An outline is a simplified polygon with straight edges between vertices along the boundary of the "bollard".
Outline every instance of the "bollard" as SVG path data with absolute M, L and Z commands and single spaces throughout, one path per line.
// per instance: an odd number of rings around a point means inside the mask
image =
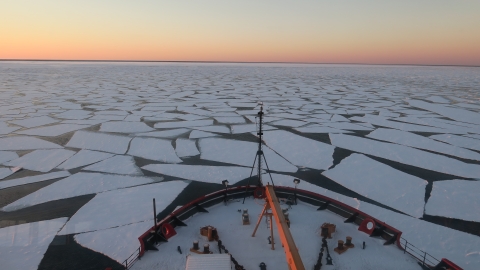
M 193 244 L 193 249 L 195 250 L 199 250 L 199 242 L 198 241 L 194 241 Z
M 204 250 L 203 253 L 205 254 L 209 254 L 210 253 L 209 248 L 209 244 L 205 244 L 204 246 Z

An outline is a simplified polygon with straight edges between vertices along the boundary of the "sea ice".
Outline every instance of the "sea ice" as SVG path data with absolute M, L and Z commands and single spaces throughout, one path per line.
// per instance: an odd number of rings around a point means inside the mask
M 421 132 L 440 133 L 444 133 L 448 131 L 448 130 L 435 127 L 417 125 L 399 122 L 393 121 L 388 120 L 380 116 L 369 115 L 364 117 L 351 117 L 350 120 L 362 122 L 366 122 L 374 125 L 392 128 L 405 131 Z
M 176 146 L 175 150 L 177 154 L 178 157 L 182 157 L 193 156 L 200 154 L 196 146 L 196 140 L 192 140 L 180 138 L 179 137 L 176 141 Z
M 2 269 L 8 270 L 12 269 L 33 270 L 37 270 L 50 244 L 57 233 L 69 218 L 63 217 L 55 219 L 29 223 L 0 228 L 0 260 Z
M 135 164 L 135 160 L 130 156 L 125 156 L 117 155 L 112 157 L 84 168 L 82 170 L 101 172 L 116 174 L 129 175 L 144 175 L 141 171 Z
M 153 126 L 158 129 L 171 128 L 193 127 L 204 126 L 208 126 L 213 124 L 213 120 L 209 119 L 207 120 L 187 121 L 166 122 L 157 123 Z
M 21 126 L 27 128 L 31 128 L 46 125 L 58 122 L 58 120 L 56 120 L 50 117 L 46 116 L 41 116 L 39 117 L 29 118 L 21 120 L 10 121 L 10 123 Z
M 272 122 L 269 124 L 281 126 L 294 127 L 296 128 L 297 127 L 303 126 L 307 124 L 309 124 L 308 123 L 304 121 L 295 120 L 283 119 L 285 120 L 274 121 L 276 122 Z
M 21 128 L 19 127 L 12 127 L 8 126 L 5 122 L 0 121 L 0 135 L 6 135 L 19 129 Z
M 155 130 L 144 123 L 142 122 L 132 122 L 120 121 L 116 121 L 114 122 L 107 122 L 102 124 L 99 131 L 102 132 L 128 133 L 132 133 L 149 132 Z
M 243 117 L 239 116 L 235 117 L 234 116 L 232 117 L 214 117 L 215 120 L 220 123 L 227 124 L 241 124 L 245 123 L 245 119 Z
M 296 128 L 294 129 L 296 130 L 303 133 L 344 133 L 349 132 L 343 130 L 337 129 L 330 127 L 320 126 L 314 125 L 316 126 L 311 126 Z
M 312 168 L 320 170 L 324 170 L 333 165 L 333 157 L 334 147 L 330 145 L 310 139 L 282 130 L 278 130 L 274 131 L 265 131 L 263 139 L 268 146 L 291 163 L 297 166 Z
M 247 133 L 252 132 L 256 132 L 258 128 L 259 127 L 255 124 L 244 124 L 240 125 L 231 125 L 231 133 L 234 134 Z M 268 130 L 276 130 L 277 128 L 267 125 L 263 125 L 262 129 L 265 131 Z
M 425 189 L 428 182 L 419 178 L 394 169 L 382 163 L 378 162 L 363 155 L 355 153 L 342 160 L 340 164 L 329 170 L 322 173 L 325 176 L 353 191 L 388 206 L 418 218 L 423 216 Z
M 62 113 L 57 114 L 54 116 L 60 118 L 64 119 L 77 120 L 81 120 L 90 117 L 91 115 L 89 111 L 79 110 L 70 110 Z
M 12 160 L 17 159 L 19 157 L 17 153 L 15 152 L 4 151 L 0 151 L 0 164 Z
M 374 139 L 386 141 L 399 144 L 435 152 L 467 159 L 480 161 L 480 154 L 469 150 L 433 140 L 423 136 L 403 131 L 400 131 L 392 129 L 388 129 L 378 128 L 366 136 Z
M 248 167 L 252 167 L 253 163 L 258 147 L 257 143 L 242 141 L 219 138 L 209 138 L 205 139 L 200 139 L 199 146 L 201 154 L 200 157 L 202 159 L 234 164 Z M 268 147 L 263 148 L 265 159 L 266 159 L 270 170 L 285 172 L 297 172 L 297 167 L 291 164 Z M 261 163 L 265 163 L 263 159 Z
M 88 165 L 104 160 L 113 156 L 113 154 L 95 151 L 87 150 L 80 150 L 80 151 L 57 167 L 59 169 L 68 170 Z
M 184 134 L 190 131 L 190 129 L 184 128 L 180 128 L 178 129 L 167 130 L 161 131 L 155 131 L 143 133 L 138 133 L 134 134 L 135 136 L 148 137 L 170 138 L 175 138 Z
M 329 134 L 332 145 L 353 151 L 375 156 L 413 166 L 447 174 L 468 178 L 480 178 L 480 165 L 470 164 L 440 155 L 434 154 L 405 146 L 377 141 L 358 137 L 341 134 Z
M 131 138 L 127 137 L 107 134 L 82 131 L 77 131 L 70 140 L 67 144 L 66 147 L 94 150 L 109 152 L 117 154 L 123 154 L 127 151 Z
M 434 135 L 430 136 L 430 138 L 460 147 L 462 147 L 475 150 L 480 151 L 480 140 L 472 138 L 468 138 L 466 137 L 448 134 L 440 134 L 438 135 Z
M 179 163 L 183 161 L 178 158 L 172 145 L 171 141 L 162 139 L 150 138 L 145 138 L 137 137 L 132 140 L 128 154 L 131 155 L 141 157 L 147 159 L 159 161 L 166 163 Z
M 62 149 L 55 149 L 51 150 L 36 150 L 21 157 L 17 159 L 4 163 L 4 165 L 13 167 L 16 166 L 22 167 L 29 170 L 44 172 L 48 172 L 75 154 L 75 152 L 73 151 Z
M 106 191 L 150 183 L 154 181 L 151 178 L 119 175 L 79 172 L 36 191 L 2 208 L 3 211 L 13 211 L 34 205 L 56 200 L 74 197 L 89 194 L 101 193 Z
M 217 125 L 213 126 L 195 127 L 191 127 L 194 129 L 202 131 L 211 132 L 222 133 L 226 134 L 230 134 L 230 130 L 227 126 L 221 125 Z
M 57 125 L 41 127 L 34 128 L 18 132 L 16 132 L 17 134 L 30 135 L 41 136 L 50 137 L 54 137 L 73 131 L 85 128 L 90 127 L 90 125 L 65 124 L 64 124 L 59 124 Z
M 5 178 L 13 174 L 14 172 L 9 168 L 0 168 L 0 180 Z M 0 185 L 4 182 L 2 181 L 1 183 L 0 181 Z
M 153 225 L 152 203 L 152 199 L 156 198 L 156 208 L 158 212 L 163 211 L 184 189 L 189 184 L 183 181 L 170 181 L 168 182 L 156 183 L 123 189 L 114 190 L 98 194 L 74 214 L 59 233 L 61 235 L 95 231 L 145 221 L 149 221 Z
M 189 180 L 194 180 L 209 183 L 216 183 L 220 184 L 222 180 L 228 180 L 230 185 L 233 185 L 239 181 L 247 178 L 250 176 L 251 168 L 228 166 L 212 166 L 190 165 L 159 164 L 151 164 L 142 167 L 142 169 L 154 172 L 160 174 L 173 176 Z
M 62 146 L 46 141 L 37 138 L 24 136 L 16 136 L 14 137 L 8 137 L 0 138 L 0 150 L 27 150 L 42 149 L 63 148 Z
M 430 111 L 446 117 L 460 122 L 464 122 L 476 124 L 480 124 L 480 113 L 470 111 L 465 109 L 453 108 L 443 104 L 437 104 L 429 103 L 424 101 L 416 100 L 411 100 L 407 102 L 411 105 L 411 106 Z
M 30 176 L 26 177 L 3 181 L 0 182 L 0 189 L 3 189 L 16 186 L 28 184 L 50 180 L 70 176 L 70 173 L 65 171 L 58 171 L 60 172 L 55 172 L 44 174 L 34 176 Z
M 480 181 L 456 180 L 446 180 L 444 181 L 437 181 L 433 182 L 433 186 L 430 197 L 425 207 L 425 213 L 434 216 L 440 216 L 464 220 L 476 222 L 480 222 L 480 199 L 478 195 L 480 192 Z
M 220 136 L 220 135 L 208 132 L 201 131 L 197 130 L 194 130 L 190 133 L 189 138 L 192 139 L 204 138 L 211 137 L 215 137 Z

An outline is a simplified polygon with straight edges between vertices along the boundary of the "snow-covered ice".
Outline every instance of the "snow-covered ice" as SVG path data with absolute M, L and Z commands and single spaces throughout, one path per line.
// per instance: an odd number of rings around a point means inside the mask
M 213 166 L 191 165 L 162 164 L 151 164 L 142 167 L 142 169 L 165 175 L 177 177 L 189 180 L 199 181 L 209 183 L 216 183 L 220 184 L 222 180 L 228 180 L 230 185 L 233 185 L 239 181 L 247 178 L 250 176 L 251 168 L 228 166 Z
M 302 133 L 347 133 L 350 131 L 346 131 L 330 127 L 314 125 L 315 126 L 309 126 L 297 128 L 294 129 Z
M 51 170 L 75 154 L 75 152 L 70 150 L 62 149 L 53 149 L 49 150 L 36 150 L 21 157 L 17 159 L 4 163 L 4 165 L 13 167 L 18 166 L 30 170 L 43 172 L 47 172 Z
M 100 172 L 116 174 L 129 175 L 143 175 L 140 169 L 136 166 L 135 161 L 132 156 L 128 156 L 117 155 L 86 167 L 81 170 Z
M 36 270 L 39 266 L 50 244 L 58 232 L 69 218 L 63 217 L 55 219 L 29 223 L 0 228 L 0 256 L 1 268 L 7 270 L 13 270 L 17 269 L 28 270 Z
M 475 150 L 480 151 L 480 141 L 479 139 L 469 138 L 461 136 L 454 135 L 448 134 L 441 134 L 437 135 L 434 135 L 430 136 L 430 138 L 460 147 L 462 147 Z
M 84 149 L 95 150 L 113 153 L 118 154 L 125 154 L 128 148 L 131 138 L 127 137 L 107 134 L 90 132 L 82 131 L 77 131 L 66 145 L 68 147 Z
M 219 138 L 206 138 L 199 140 L 199 146 L 201 154 L 199 158 L 203 159 L 234 164 L 248 167 L 252 167 L 253 163 L 258 147 L 257 143 L 242 141 Z M 285 172 L 295 172 L 299 169 L 273 151 L 267 147 L 263 148 L 264 155 L 270 170 Z M 262 160 L 262 164 L 264 164 L 264 160 Z M 263 169 L 266 169 L 265 164 Z
M 425 189 L 428 182 L 424 180 L 397 170 L 391 167 L 360 154 L 352 154 L 332 169 L 323 172 L 322 174 L 336 182 L 357 193 L 393 208 L 418 218 L 423 216 Z
M 193 127 L 204 126 L 208 126 L 213 124 L 213 120 L 209 119 L 207 120 L 185 121 L 169 122 L 163 122 L 157 123 L 153 126 L 158 129 L 173 128 Z
M 59 124 L 57 125 L 41 127 L 38 127 L 22 131 L 16 132 L 17 134 L 30 135 L 42 136 L 49 137 L 55 137 L 63 134 L 81 129 L 90 127 L 90 125 L 65 124 Z
M 226 134 L 230 134 L 230 130 L 227 126 L 221 125 L 217 125 L 213 126 L 207 126 L 191 127 L 194 129 L 202 131 L 211 132 L 222 133 Z
M 480 154 L 476 152 L 472 151 L 459 147 L 453 146 L 449 144 L 444 143 L 419 135 L 408 132 L 391 129 L 378 128 L 366 136 L 378 140 L 386 141 L 399 144 L 417 148 L 431 151 L 461 158 L 480 161 Z
M 268 131 L 264 132 L 263 140 L 264 140 L 268 147 L 272 149 L 291 163 L 297 166 L 312 168 L 320 170 L 324 170 L 333 165 L 333 157 L 334 147 L 330 145 L 310 139 L 282 130 L 277 130 L 273 131 Z
M 99 131 L 102 132 L 126 133 L 134 133 L 147 132 L 154 131 L 154 129 L 141 122 L 137 122 L 117 121 L 112 121 L 110 122 L 102 123 Z
M 205 138 L 212 137 L 216 137 L 221 135 L 219 135 L 214 133 L 208 132 L 198 130 L 194 130 L 190 133 L 189 138 L 192 139 Z
M 425 207 L 425 213 L 434 216 L 441 216 L 469 221 L 480 222 L 480 181 L 456 180 L 446 180 L 444 181 L 437 181 L 433 183 L 431 194 Z
M 68 170 L 88 165 L 104 160 L 113 156 L 113 154 L 95 151 L 87 150 L 80 150 L 80 151 L 57 167 L 59 169 Z
M 214 117 L 215 120 L 220 123 L 227 124 L 240 124 L 245 123 L 245 119 L 243 117 L 239 116 L 235 117 L 233 116 L 231 117 Z
M 17 153 L 16 152 L 4 151 L 0 151 L 0 164 L 8 161 L 13 160 L 19 157 Z
M 184 181 L 170 181 L 168 182 L 155 183 L 147 185 L 143 185 L 126 189 L 120 189 L 101 193 L 96 196 L 75 213 L 59 233 L 60 235 L 95 231 L 145 221 L 151 221 L 150 224 L 153 224 L 152 203 L 154 197 L 156 200 L 156 208 L 159 213 L 168 206 L 184 189 L 189 184 Z
M 455 108 L 449 107 L 443 104 L 434 104 L 419 100 L 411 100 L 407 102 L 411 105 L 411 106 L 430 111 L 460 122 L 464 122 L 476 124 L 480 124 L 480 113 L 470 111 L 465 109 Z
M 145 184 L 153 182 L 153 179 L 145 177 L 140 177 L 108 174 L 80 172 L 58 181 L 50 185 L 36 191 L 2 208 L 3 211 L 13 211 L 34 205 L 51 201 L 74 197 L 89 194 L 93 194 L 107 191 L 122 188 Z
M 332 145 L 353 151 L 375 156 L 383 158 L 405 164 L 438 172 L 468 178 L 480 178 L 480 165 L 466 163 L 450 158 L 401 145 L 376 141 L 359 137 L 340 134 L 329 134 Z
M 0 121 L 0 135 L 6 135 L 11 133 L 19 129 L 21 128 L 19 127 L 13 127 L 9 126 L 4 122 Z
M 45 181 L 48 180 L 56 179 L 65 177 L 70 176 L 70 173 L 65 171 L 60 171 L 58 172 L 52 172 L 50 173 L 33 176 L 29 176 L 21 178 L 17 178 L 0 182 L 0 189 L 3 189 L 16 186 L 28 184 Z
M 58 122 L 58 120 L 56 120 L 50 117 L 46 116 L 41 116 L 39 117 L 28 118 L 26 119 L 20 120 L 10 121 L 10 123 L 21 126 L 27 128 L 31 128 L 46 125 Z
M 5 178 L 13 174 L 13 171 L 9 168 L 0 168 L 0 180 Z M 2 183 L 4 182 L 0 182 L 0 184 Z
M 13 137 L 8 137 L 0 138 L 0 150 L 27 150 L 42 149 L 46 149 L 63 148 L 62 146 L 43 140 L 37 138 L 24 136 L 17 136 Z
M 259 127 L 255 124 L 243 124 L 241 125 L 232 125 L 230 126 L 232 135 L 233 134 L 238 134 L 243 133 L 256 132 L 258 128 Z M 273 130 L 277 129 L 277 128 L 267 125 L 263 125 L 262 130 L 266 131 L 267 130 Z
M 183 161 L 178 158 L 172 145 L 171 141 L 162 139 L 150 138 L 143 138 L 137 137 L 132 140 L 128 154 L 131 155 L 141 157 L 147 159 L 159 161 L 166 163 L 179 163 Z
M 180 138 L 179 137 L 176 141 L 176 146 L 175 150 L 177 154 L 178 157 L 182 157 L 193 156 L 200 154 L 196 146 L 196 140 L 192 140 Z
M 184 128 L 180 128 L 176 129 L 160 131 L 155 131 L 143 133 L 138 133 L 134 134 L 135 136 L 144 137 L 149 137 L 168 138 L 174 138 L 182 135 L 190 131 L 190 129 Z

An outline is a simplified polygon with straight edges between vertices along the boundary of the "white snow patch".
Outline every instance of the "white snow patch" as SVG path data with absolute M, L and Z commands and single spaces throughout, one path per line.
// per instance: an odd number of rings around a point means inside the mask
M 291 163 L 297 166 L 312 168 L 322 170 L 329 168 L 333 163 L 333 157 L 334 147 L 330 145 L 310 139 L 282 130 L 278 130 L 274 131 L 265 131 L 263 139 L 268 146 Z
M 93 194 L 107 191 L 122 188 L 145 184 L 155 181 L 146 177 L 140 177 L 106 174 L 80 172 L 58 181 L 50 185 L 36 191 L 2 208 L 3 211 L 13 211 L 34 205 L 51 201 L 74 197 L 89 194 Z
M 201 154 L 200 158 L 203 159 L 251 167 L 255 158 L 258 147 L 257 143 L 219 138 L 208 138 L 206 139 L 200 139 L 199 144 Z M 297 167 L 291 164 L 268 147 L 263 147 L 264 156 L 267 161 L 270 170 L 285 172 L 297 172 Z M 264 160 L 261 161 L 264 165 Z
M 159 213 L 164 210 L 184 189 L 189 184 L 183 181 L 171 181 L 167 182 L 157 183 L 123 189 L 115 190 L 98 194 L 75 213 L 59 233 L 61 235 L 94 231 L 145 221 L 151 221 L 150 224 L 153 224 L 152 204 L 152 199 L 156 198 L 156 208 Z M 123 237 L 123 235 L 118 235 L 118 237 Z M 107 241 L 102 244 L 108 244 Z M 137 241 L 139 236 L 137 234 Z
M 329 170 L 322 173 L 325 176 L 353 191 L 357 193 L 415 217 L 419 218 L 423 216 L 425 189 L 428 182 L 419 178 L 394 169 L 382 163 L 378 162 L 363 155 L 355 153 L 342 160 L 340 164 Z
M 141 171 L 135 164 L 135 160 L 130 156 L 125 156 L 117 155 L 97 163 L 84 168 L 82 170 L 101 172 L 116 174 L 129 175 L 144 175 Z
M 84 149 L 95 150 L 113 153 L 118 154 L 123 154 L 127 151 L 129 143 L 131 138 L 127 137 L 107 134 L 97 133 L 82 131 L 77 131 L 66 145 L 68 147 Z
M 434 216 L 440 216 L 464 220 L 476 222 L 480 222 L 480 199 L 478 195 L 480 192 L 480 181 L 456 180 L 447 180 L 443 181 L 434 181 L 431 195 L 425 207 L 425 213 Z
M 64 217 L 55 219 L 29 223 L 0 228 L 0 261 L 2 265 L 2 269 L 9 270 L 19 269 L 26 270 L 35 270 L 39 267 L 40 263 L 50 244 L 60 229 L 69 218 Z
M 57 167 L 59 169 L 68 170 L 88 165 L 104 160 L 113 156 L 113 154 L 95 151 L 87 150 L 80 150 L 80 151 Z
M 60 172 L 55 172 L 39 175 L 13 179 L 11 180 L 1 181 L 0 184 L 0 189 L 10 188 L 11 187 L 28 184 L 40 182 L 44 181 L 49 180 L 70 176 L 70 173 L 65 171 L 58 171 Z
M 176 151 L 178 157 L 182 157 L 193 156 L 200 154 L 196 146 L 196 140 L 192 140 L 180 138 L 176 140 L 176 147 L 175 151 Z
M 142 169 L 161 174 L 177 177 L 189 180 L 194 180 L 209 183 L 216 183 L 220 184 L 222 180 L 228 180 L 230 185 L 233 185 L 239 181 L 248 178 L 251 170 L 250 168 L 227 166 L 212 166 L 190 165 L 159 164 L 151 164 L 142 167 Z
M 51 170 L 75 154 L 75 152 L 73 151 L 62 149 L 55 149 L 51 150 L 36 150 L 10 162 L 4 163 L 7 166 L 18 166 L 30 170 L 43 172 L 47 172 Z
M 143 138 L 137 137 L 132 140 L 128 154 L 131 155 L 141 157 L 147 159 L 159 161 L 166 163 L 179 163 L 183 161 L 178 158 L 172 145 L 171 141 L 162 139 L 150 138 Z

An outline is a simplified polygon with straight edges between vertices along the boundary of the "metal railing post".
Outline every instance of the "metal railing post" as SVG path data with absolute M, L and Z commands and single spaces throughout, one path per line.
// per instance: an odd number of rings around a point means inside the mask
M 405 255 L 407 247 L 408 243 L 408 242 L 405 238 L 405 243 L 404 252 Z
M 425 266 L 425 264 L 426 252 L 424 252 L 423 264 L 422 262 L 423 266 Z

